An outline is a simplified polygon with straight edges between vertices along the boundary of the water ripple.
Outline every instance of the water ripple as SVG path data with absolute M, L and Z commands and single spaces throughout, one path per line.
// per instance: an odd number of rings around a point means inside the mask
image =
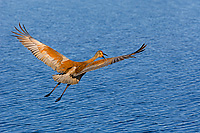
M 0 56 L 1 62 L 0 67 L 1 71 L 0 76 L 1 89 L 0 98 L 0 132 L 115 132 L 200 132 L 200 101 L 200 76 L 199 72 L 200 60 L 199 29 L 199 1 L 192 2 L 184 0 L 180 2 L 176 0 L 163 2 L 147 1 L 93 1 L 62 1 L 55 3 L 48 1 L 29 0 L 29 2 L 6 0 L 0 4 L 1 17 L 3 21 L 1 23 L 0 48 L 1 52 Z M 52 75 L 57 73 L 36 58 L 14 38 L 10 36 L 10 32 L 19 21 L 25 24 L 31 35 L 40 41 L 50 46 L 72 60 L 81 61 L 88 59 L 98 50 L 102 50 L 111 57 L 131 53 L 143 43 L 147 43 L 147 48 L 143 53 L 136 55 L 137 58 L 129 59 L 95 71 L 86 74 L 78 85 L 70 86 L 64 95 L 61 101 L 57 103 L 54 102 L 62 93 L 66 85 L 61 84 L 49 98 L 43 96 L 52 90 L 56 83 L 52 80 Z

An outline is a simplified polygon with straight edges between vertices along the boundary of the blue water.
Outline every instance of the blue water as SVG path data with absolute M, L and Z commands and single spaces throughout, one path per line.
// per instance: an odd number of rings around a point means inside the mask
M 1 61 L 0 66 L 0 132 L 94 132 L 187 132 L 200 132 L 200 9 L 200 0 L 176 0 L 172 1 L 164 0 L 160 1 L 154 0 L 145 0 L 141 1 L 135 0 L 98 0 L 94 1 L 74 0 L 63 1 L 37 0 L 8 0 L 4 1 L 0 1 L 0 50 L 1 52 L 0 57 Z M 79 61 L 83 61 L 92 57 L 96 51 L 100 50 L 112 57 L 130 53 L 136 51 L 144 42 L 148 45 L 143 53 L 136 55 L 136 59 L 130 59 L 87 73 L 77 85 L 70 86 L 59 103 L 53 102 L 59 97 L 66 86 L 65 84 L 60 85 L 49 98 L 43 96 L 50 92 L 57 83 L 52 79 L 52 75 L 57 73 L 37 59 L 12 36 L 10 31 L 14 30 L 14 26 L 18 26 L 19 21 L 25 25 L 30 34 L 35 38 L 48 45 L 72 60 Z

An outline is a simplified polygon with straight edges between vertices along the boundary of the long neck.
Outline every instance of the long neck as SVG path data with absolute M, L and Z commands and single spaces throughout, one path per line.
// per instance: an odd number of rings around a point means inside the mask
M 83 64 L 79 66 L 76 70 L 76 73 L 78 73 L 84 69 L 88 64 L 92 62 L 96 59 L 98 58 L 98 54 L 96 53 L 92 58 L 86 61 L 82 62 Z
M 87 63 L 87 64 L 92 62 L 99 57 L 98 56 L 96 53 L 92 58 L 84 62 L 86 63 Z

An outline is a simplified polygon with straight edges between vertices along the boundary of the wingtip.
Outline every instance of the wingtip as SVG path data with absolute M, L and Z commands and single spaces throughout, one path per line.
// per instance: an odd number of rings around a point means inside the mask
M 144 44 L 140 47 L 144 49 L 147 45 L 148 44 L 142 43 Z
M 22 25 L 19 21 L 19 30 L 18 28 L 14 26 L 15 30 L 19 32 L 20 33 L 18 33 L 11 31 L 13 33 L 18 35 L 21 34 L 23 36 L 30 36 L 30 35 L 26 29 L 24 25 Z M 20 31 L 20 29 L 21 29 L 21 30 Z
M 145 47 L 148 45 L 144 43 L 141 48 L 143 50 L 145 50 Z
M 143 52 L 144 51 L 146 46 L 148 45 L 144 43 L 139 49 L 132 54 L 133 55 L 137 53 Z

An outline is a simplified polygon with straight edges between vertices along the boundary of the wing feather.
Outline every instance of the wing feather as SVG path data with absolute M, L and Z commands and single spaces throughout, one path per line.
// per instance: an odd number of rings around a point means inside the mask
M 144 48 L 148 45 L 144 44 L 139 48 L 141 49 L 139 49 L 133 53 L 126 55 L 116 57 L 103 59 L 96 61 L 93 62 L 87 65 L 86 68 L 84 68 L 81 72 L 74 74 L 74 76 L 79 75 L 83 73 L 84 73 L 98 69 L 112 64 L 123 60 L 125 59 L 132 58 L 136 58 L 132 55 L 136 55 L 134 54 L 139 53 L 145 50 Z
M 63 69 L 62 63 L 68 61 L 69 59 L 53 49 L 46 45 L 38 41 L 32 37 L 30 35 L 27 31 L 24 25 L 23 24 L 23 28 L 19 22 L 19 24 L 20 30 L 15 27 L 15 28 L 19 33 L 11 31 L 16 35 L 12 35 L 15 37 L 29 50 L 31 51 L 33 55 L 37 57 L 39 60 L 43 61 L 43 62 L 54 70 L 55 70 L 60 73 L 64 73 L 66 68 L 67 69 L 68 69 L 67 67 Z M 61 67 L 62 65 L 62 69 Z

